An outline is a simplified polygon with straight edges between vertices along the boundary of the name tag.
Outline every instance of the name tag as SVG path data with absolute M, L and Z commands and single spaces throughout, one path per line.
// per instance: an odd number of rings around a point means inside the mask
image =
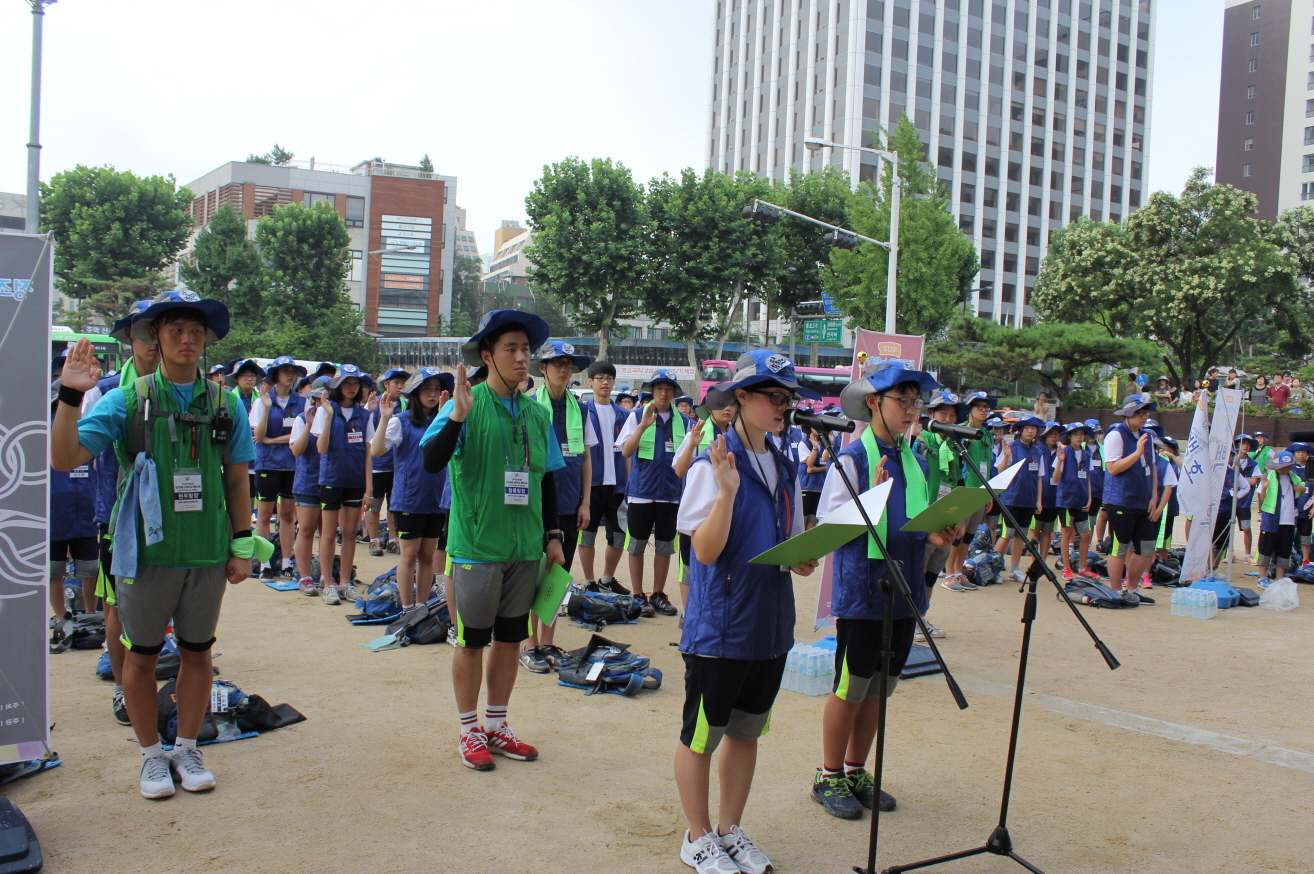
M 561 451 L 563 455 L 570 455 L 569 443 L 561 443 Z
M 348 445 L 364 443 L 364 434 L 360 431 L 348 431 L 346 434 L 346 441 Z
M 283 428 L 289 429 L 293 427 L 294 422 L 296 421 L 295 417 L 283 417 L 282 424 Z
M 1087 479 L 1087 471 L 1083 469 L 1082 470 L 1078 470 L 1077 475 L 1079 479 Z
M 195 472 L 178 472 L 173 475 L 174 512 L 197 512 L 203 510 L 203 503 L 201 491 L 202 485 L 202 477 L 199 471 Z
M 1038 461 L 1031 461 L 1028 465 L 1028 471 L 1038 471 Z
M 529 502 L 529 472 L 524 470 L 505 470 L 504 475 L 504 505 L 527 506 Z
M 940 483 L 938 491 L 938 497 L 942 498 L 948 495 L 952 489 L 948 484 Z
M 665 452 L 668 454 L 674 454 L 675 450 L 673 441 L 669 440 L 665 442 Z
M 69 471 L 70 478 L 89 478 L 90 469 L 88 465 L 84 465 Z
M 981 479 L 988 479 L 988 467 L 987 463 L 983 461 L 979 463 L 980 473 Z

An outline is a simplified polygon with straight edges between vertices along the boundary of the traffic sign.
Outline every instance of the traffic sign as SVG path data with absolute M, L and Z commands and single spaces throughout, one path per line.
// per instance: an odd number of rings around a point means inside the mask
M 803 341 L 810 343 L 841 343 L 841 320 L 804 320 L 803 325 Z
M 823 306 L 823 310 L 826 315 L 840 315 L 840 310 L 836 305 L 832 297 L 822 292 L 821 299 Z
M 1136 375 L 1136 381 L 1137 385 L 1143 388 L 1146 384 L 1148 380 L 1148 376 L 1142 373 Z

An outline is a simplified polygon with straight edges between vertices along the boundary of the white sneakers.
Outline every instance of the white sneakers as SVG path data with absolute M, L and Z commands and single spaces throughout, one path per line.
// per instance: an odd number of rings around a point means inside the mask
M 176 773 L 180 784 L 185 791 L 198 792 L 214 789 L 216 782 L 214 776 L 204 766 L 201 752 L 194 748 L 187 750 L 174 750 L 173 754 L 163 753 L 143 760 L 140 775 L 140 793 L 146 799 L 157 799 L 169 797 L 175 793 L 175 786 L 172 775 Z
M 155 799 L 173 796 L 175 789 L 171 775 L 171 758 L 166 752 L 162 754 L 143 759 L 140 774 L 140 792 L 143 797 L 149 799 Z
M 773 870 L 772 863 L 752 842 L 740 826 L 732 826 L 729 834 L 717 837 L 718 827 L 694 840 L 690 839 L 690 832 L 686 830 L 680 854 L 681 860 L 700 874 L 770 874 Z
M 322 603 L 329 605 L 339 605 L 341 601 L 339 594 L 338 587 L 333 585 L 325 585 L 322 590 Z

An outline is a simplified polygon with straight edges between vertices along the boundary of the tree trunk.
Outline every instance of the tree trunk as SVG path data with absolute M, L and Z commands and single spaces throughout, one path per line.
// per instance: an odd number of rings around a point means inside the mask
M 735 320 L 734 313 L 739 304 L 741 297 L 742 285 L 736 290 L 731 303 L 727 310 L 726 316 L 722 326 L 718 340 L 717 359 L 723 359 L 724 353 L 724 347 L 729 331 Z
M 686 340 L 686 348 L 689 364 L 694 369 L 696 374 L 699 370 L 696 347 L 697 339 L 701 322 L 701 304 L 696 308 L 691 328 Z
M 599 344 L 597 360 L 606 360 L 609 344 L 611 331 L 618 305 L 614 292 L 610 297 L 606 310 L 605 317 L 599 329 Z

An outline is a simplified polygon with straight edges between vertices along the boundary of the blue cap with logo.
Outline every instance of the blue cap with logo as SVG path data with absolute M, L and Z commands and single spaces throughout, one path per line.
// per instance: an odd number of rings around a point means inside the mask
M 550 340 L 538 348 L 531 358 L 531 361 L 548 361 L 560 358 L 570 358 L 575 372 L 583 370 L 590 364 L 590 359 L 586 356 L 577 353 L 573 344 L 560 340 Z
M 329 389 L 336 389 L 348 378 L 357 378 L 365 388 L 374 388 L 374 382 L 370 375 L 353 364 L 343 364 L 338 370 L 337 375 L 328 380 Z
M 661 384 L 668 384 L 674 387 L 677 391 L 681 390 L 678 378 L 674 371 L 668 368 L 659 368 L 653 372 L 652 376 L 640 388 L 644 390 L 650 389 L 656 385 Z
M 295 360 L 290 356 L 279 356 L 271 361 L 265 371 L 263 379 L 267 383 L 274 384 L 277 379 L 277 371 L 281 368 L 288 367 L 292 368 L 298 377 L 303 377 L 307 376 L 307 370 L 304 366 L 297 364 Z
M 131 323 L 131 338 L 149 340 L 148 326 L 157 318 L 167 312 L 179 309 L 192 309 L 201 312 L 206 320 L 206 343 L 215 343 L 228 334 L 230 326 L 230 318 L 228 309 L 225 304 L 218 300 L 201 298 L 197 293 L 189 290 L 175 290 L 161 293 L 154 298 L 149 307 L 142 311 Z
M 800 397 L 812 400 L 820 400 L 821 396 L 817 392 L 799 385 L 797 381 L 793 362 L 786 355 L 768 350 L 755 350 L 741 355 L 736 363 L 736 373 L 728 388 L 732 392 L 737 389 L 746 389 L 762 385 L 776 385 L 791 391 Z

